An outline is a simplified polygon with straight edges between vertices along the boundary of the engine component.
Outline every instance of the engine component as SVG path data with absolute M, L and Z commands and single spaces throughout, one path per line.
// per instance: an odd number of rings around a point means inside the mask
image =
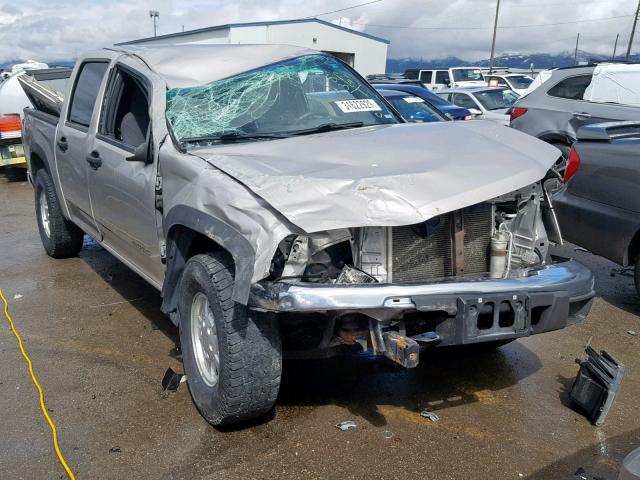
M 490 273 L 491 278 L 502 278 L 507 272 L 507 262 L 509 254 L 509 249 L 511 241 L 511 234 L 504 229 L 500 229 L 495 232 L 491 239 Z
M 350 266 L 349 265 L 345 265 L 336 280 L 336 284 L 352 284 L 373 283 L 377 283 L 378 281 L 376 278 L 361 270 Z

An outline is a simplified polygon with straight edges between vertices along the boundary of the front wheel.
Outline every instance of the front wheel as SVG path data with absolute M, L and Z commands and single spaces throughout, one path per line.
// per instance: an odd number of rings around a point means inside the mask
M 190 392 L 197 407 L 206 420 L 213 425 L 233 424 L 262 416 L 271 410 L 278 394 L 282 365 L 281 339 L 277 319 L 271 315 L 260 315 L 237 303 L 232 298 L 233 283 L 233 262 L 229 256 L 221 252 L 193 256 L 187 263 L 181 279 L 179 297 L 180 336 L 184 367 Z
M 84 236 L 84 232 L 79 228 L 64 218 L 59 200 L 48 172 L 43 169 L 38 171 L 34 182 L 35 204 L 38 227 L 43 246 L 47 254 L 54 258 L 69 258 L 77 255 L 82 248 Z

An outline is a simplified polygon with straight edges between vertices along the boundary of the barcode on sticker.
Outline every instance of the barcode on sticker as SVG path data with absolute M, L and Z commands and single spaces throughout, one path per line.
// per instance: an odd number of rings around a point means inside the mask
M 340 109 L 344 113 L 362 112 L 373 111 L 381 111 L 380 107 L 374 100 L 370 99 L 357 99 L 359 100 L 354 100 L 336 101 L 335 103 Z
M 403 97 L 403 100 L 408 103 L 424 103 L 424 100 L 421 98 L 414 96 L 410 96 L 412 97 Z

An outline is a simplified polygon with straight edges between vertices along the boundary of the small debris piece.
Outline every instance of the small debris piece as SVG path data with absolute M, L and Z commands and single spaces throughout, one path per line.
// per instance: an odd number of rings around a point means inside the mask
M 393 432 L 386 430 L 382 433 L 383 438 L 387 439 L 391 439 L 393 436 L 394 435 Z
M 121 453 L 121 448 L 117 446 L 109 449 L 109 453 Z
M 439 416 L 436 414 L 430 411 L 425 409 L 420 414 L 422 417 L 427 418 L 433 422 L 436 422 L 440 420 Z
M 21 294 L 15 294 L 13 298 L 15 300 L 17 300 L 23 297 L 23 295 Z
M 182 378 L 180 379 L 180 383 L 186 383 L 187 381 L 187 377 L 186 375 L 182 375 Z
M 584 252 L 588 253 L 590 252 L 586 249 L 582 247 L 575 247 L 574 250 L 574 252 Z
M 637 336 L 638 334 L 638 333 L 632 330 L 627 331 L 628 334 L 632 336 Z
M 580 369 L 570 392 L 570 398 L 584 410 L 590 420 L 597 426 L 602 425 L 612 405 L 624 375 L 624 365 L 619 362 L 605 351 L 596 352 L 590 345 L 591 338 L 584 349 L 588 359 L 583 361 L 577 359 Z
M 357 425 L 352 421 L 344 421 L 337 424 L 336 425 L 337 428 L 343 431 L 351 430 L 351 429 L 355 430 Z
M 585 470 L 583 467 L 579 467 L 574 474 L 574 476 L 582 480 L 587 480 L 588 478 Z
M 163 378 L 162 382 L 162 386 L 163 392 L 169 391 L 174 392 L 177 390 L 181 382 L 183 375 L 175 372 L 170 368 L 168 368 Z

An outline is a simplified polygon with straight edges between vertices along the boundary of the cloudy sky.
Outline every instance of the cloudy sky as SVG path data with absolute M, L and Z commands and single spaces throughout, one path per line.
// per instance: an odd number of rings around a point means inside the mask
M 150 9 L 159 10 L 158 34 L 162 34 L 226 23 L 296 18 L 314 16 L 386 38 L 391 40 L 390 57 L 441 58 L 452 54 L 469 61 L 488 58 L 496 0 L 369 0 L 370 4 L 333 13 L 325 13 L 362 4 L 368 0 L 200 0 L 141 0 L 136 2 L 123 0 L 0 0 L 0 64 L 17 59 L 33 59 L 43 61 L 72 59 L 84 50 L 153 34 L 152 22 L 148 14 Z M 496 52 L 551 53 L 574 50 L 576 33 L 581 33 L 581 50 L 604 54 L 612 53 L 616 33 L 620 34 L 620 49 L 626 49 L 637 0 L 502 0 Z M 640 51 L 640 32 L 636 37 L 634 52 Z

